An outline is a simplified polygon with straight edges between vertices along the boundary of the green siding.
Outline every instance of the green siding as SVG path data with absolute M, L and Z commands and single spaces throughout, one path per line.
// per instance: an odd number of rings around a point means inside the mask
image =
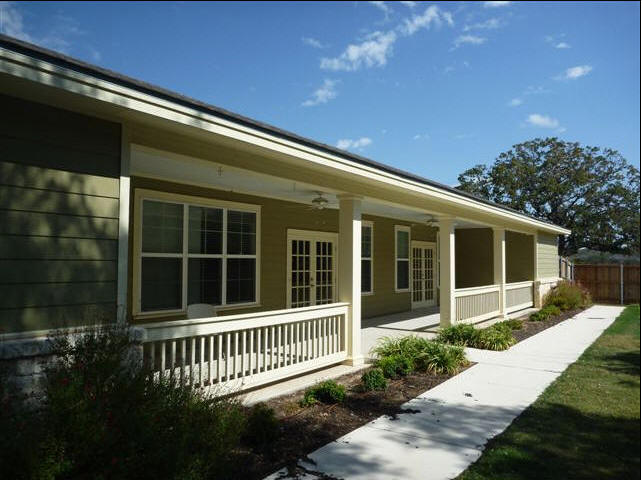
M 534 259 L 533 248 L 533 236 L 510 231 L 506 231 L 505 237 L 506 253 L 506 281 L 509 283 L 532 280 L 533 278 Z
M 555 278 L 559 277 L 558 241 L 557 235 L 538 232 L 538 276 L 540 279 Z
M 4 273 L 0 279 L 0 332 L 16 332 L 104 322 L 115 318 L 119 198 L 120 146 L 120 125 L 67 111 L 10 97 L 0 95 L 4 116 L 12 121 L 0 124 L 0 270 Z

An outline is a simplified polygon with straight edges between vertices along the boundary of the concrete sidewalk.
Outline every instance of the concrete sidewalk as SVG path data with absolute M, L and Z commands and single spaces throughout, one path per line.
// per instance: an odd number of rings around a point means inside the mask
M 501 432 L 555 380 L 619 315 L 624 307 L 594 306 L 576 316 L 523 341 L 505 352 L 495 352 L 467 349 L 468 358 L 478 364 L 403 405 L 409 411 L 393 419 L 383 416 L 317 450 L 299 464 L 307 473 L 296 478 L 317 479 L 326 476 L 353 480 L 398 479 L 449 479 L 458 475 L 481 455 L 487 441 Z M 267 478 L 272 479 L 292 478 L 283 469 Z

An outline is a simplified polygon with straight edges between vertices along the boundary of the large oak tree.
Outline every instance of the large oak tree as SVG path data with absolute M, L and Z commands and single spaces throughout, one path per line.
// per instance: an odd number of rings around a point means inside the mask
M 617 151 L 606 148 L 583 146 L 578 143 L 566 142 L 556 138 L 536 139 L 515 145 L 509 150 L 500 154 L 491 166 L 479 165 L 465 171 L 458 178 L 460 184 L 458 188 L 539 218 L 571 229 L 573 234 L 560 240 L 560 253 L 571 254 L 581 247 L 616 253 L 640 253 L 640 171 L 623 158 Z

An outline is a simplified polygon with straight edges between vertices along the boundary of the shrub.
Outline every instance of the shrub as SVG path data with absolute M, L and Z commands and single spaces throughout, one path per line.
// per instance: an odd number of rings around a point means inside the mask
M 562 281 L 546 295 L 543 302 L 544 306 L 554 305 L 563 311 L 581 308 L 585 308 L 591 305 L 591 300 L 590 293 L 578 284 L 573 283 L 566 281 Z
M 511 319 L 500 322 L 499 322 L 495 325 L 505 325 L 511 329 L 512 330 L 519 330 L 523 328 L 523 321 L 518 319 Z
M 279 437 L 279 429 L 278 420 L 276 419 L 274 410 L 262 403 L 258 403 L 252 407 L 246 421 L 245 430 L 242 439 L 243 442 L 256 450 L 262 449 L 271 444 Z
M 362 382 L 362 387 L 364 391 L 383 390 L 387 389 L 387 381 L 381 368 L 373 368 L 363 374 L 361 378 Z
M 414 363 L 412 358 L 405 354 L 398 353 L 383 357 L 375 361 L 375 366 L 382 370 L 383 374 L 386 378 L 396 378 L 399 376 L 405 376 L 412 372 L 414 368 Z
M 0 450 L 0 469 L 4 474 L 17 470 L 21 473 L 10 478 L 186 478 L 195 479 L 228 476 L 233 470 L 234 457 L 244 426 L 244 418 L 238 405 L 233 401 L 207 397 L 190 388 L 165 379 L 152 382 L 141 368 L 130 361 L 133 344 L 126 330 L 112 327 L 84 332 L 72 343 L 65 336 L 53 340 L 53 351 L 58 360 L 45 370 L 43 405 L 38 411 L 21 418 L 23 430 L 35 433 L 26 437 L 14 436 L 14 452 Z M 13 456 L 16 450 L 22 454 Z
M 476 338 L 474 347 L 483 349 L 499 351 L 505 350 L 514 344 L 516 341 L 512 334 L 512 330 L 508 325 L 499 323 L 480 330 Z
M 532 321 L 543 321 L 547 320 L 552 317 L 559 315 L 563 312 L 555 305 L 549 305 L 530 315 L 529 318 Z
M 468 346 L 472 346 L 475 342 L 475 338 L 478 334 L 478 330 L 473 325 L 467 324 L 459 324 L 443 328 L 439 332 L 437 339 L 437 341 L 453 345 Z
M 332 380 L 328 380 L 306 390 L 303 398 L 301 402 L 301 406 L 308 406 L 313 405 L 319 402 L 329 404 L 342 403 L 345 399 L 346 394 L 344 386 L 339 384 Z
M 451 374 L 467 363 L 463 348 L 459 346 L 446 345 L 433 340 L 422 338 L 415 336 L 407 336 L 399 338 L 385 338 L 381 340 L 379 344 L 373 351 L 379 358 L 376 364 L 380 365 L 380 362 L 387 362 L 386 358 L 392 357 L 396 355 L 400 355 L 405 358 L 411 359 L 415 370 L 439 374 L 446 373 Z

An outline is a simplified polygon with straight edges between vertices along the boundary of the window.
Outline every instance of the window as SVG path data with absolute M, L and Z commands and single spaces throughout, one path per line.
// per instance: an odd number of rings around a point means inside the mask
M 362 294 L 373 294 L 373 223 L 364 221 L 362 224 L 362 232 L 361 240 L 362 244 L 361 249 L 361 290 Z
M 190 303 L 205 303 L 221 306 L 256 303 L 257 299 L 258 264 L 257 259 L 257 245 L 258 207 L 215 202 L 210 202 L 206 205 L 191 204 L 186 201 L 177 202 L 167 194 L 149 194 L 141 199 L 140 258 L 139 312 L 144 313 L 166 311 L 184 311 Z
M 395 225 L 395 261 L 396 291 L 409 291 L 409 263 L 410 227 Z

